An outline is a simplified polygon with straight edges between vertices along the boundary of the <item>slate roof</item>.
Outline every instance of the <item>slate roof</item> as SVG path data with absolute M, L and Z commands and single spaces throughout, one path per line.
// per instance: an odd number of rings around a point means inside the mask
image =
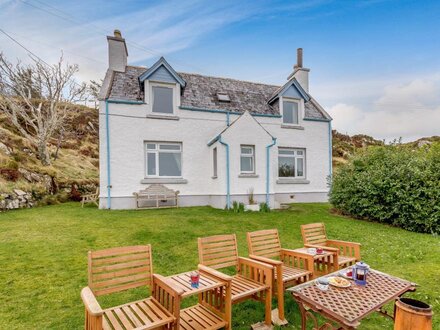
M 251 113 L 256 114 L 279 114 L 278 102 L 274 102 L 270 105 L 268 101 L 276 91 L 280 89 L 280 86 L 257 83 L 227 78 L 221 78 L 189 73 L 178 73 L 186 82 L 186 86 L 181 97 L 181 106 L 215 110 L 226 110 L 243 113 L 247 110 Z M 126 66 L 126 72 L 114 72 L 108 95 L 108 98 L 112 99 L 132 101 L 142 101 L 144 97 L 143 87 L 139 81 L 138 77 L 148 69 L 144 67 Z M 330 118 L 320 106 L 312 99 L 305 103 L 305 118 L 328 119 Z M 224 92 L 230 95 L 231 102 L 221 102 L 217 100 L 217 92 Z

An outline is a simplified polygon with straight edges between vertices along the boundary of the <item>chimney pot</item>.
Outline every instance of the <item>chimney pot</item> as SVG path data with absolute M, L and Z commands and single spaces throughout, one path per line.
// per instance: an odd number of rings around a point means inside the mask
M 122 38 L 122 35 L 120 30 L 116 29 L 114 31 L 114 37 L 118 38 Z
M 303 66 L 303 50 L 302 48 L 298 48 L 297 51 L 297 65 L 296 63 L 295 68 L 302 68 Z

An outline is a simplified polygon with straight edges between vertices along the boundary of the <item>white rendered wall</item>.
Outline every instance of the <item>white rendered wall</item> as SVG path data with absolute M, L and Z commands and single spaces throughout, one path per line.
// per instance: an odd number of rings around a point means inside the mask
M 226 126 L 226 114 L 191 111 L 178 109 L 175 114 L 180 120 L 171 120 L 147 118 L 148 105 L 109 104 L 109 110 L 112 208 L 134 208 L 133 192 L 146 188 L 149 184 L 141 183 L 145 176 L 145 158 L 144 141 L 173 142 L 182 142 L 182 178 L 188 181 L 184 184 L 165 184 L 169 188 L 180 191 L 182 205 L 210 205 L 223 208 L 226 203 L 226 148 L 218 142 L 209 147 L 208 142 L 217 136 Z M 301 121 L 303 130 L 281 128 L 281 118 L 252 117 L 245 115 L 222 134 L 223 141 L 230 143 L 230 177 L 232 200 L 245 198 L 249 188 L 253 187 L 258 200 L 263 202 L 266 191 L 266 146 L 273 140 L 253 119 L 257 119 L 268 132 L 277 138 L 277 145 L 271 148 L 271 167 L 270 190 L 271 194 L 283 194 L 296 193 L 301 194 L 301 201 L 308 201 L 308 194 L 319 194 L 321 200 L 328 190 L 326 180 L 329 173 L 329 158 L 328 123 L 322 122 Z M 306 148 L 306 174 L 309 184 L 277 184 L 277 146 Z M 105 101 L 100 103 L 100 174 L 101 208 L 106 207 L 107 185 L 106 129 L 105 120 Z M 239 162 L 240 144 L 248 144 L 255 145 L 256 157 L 256 173 L 259 178 L 239 178 Z M 213 178 L 212 150 L 216 146 L 218 151 L 218 178 Z M 231 122 L 239 117 L 235 115 L 231 115 Z M 315 201 L 316 197 L 309 197 L 310 201 Z

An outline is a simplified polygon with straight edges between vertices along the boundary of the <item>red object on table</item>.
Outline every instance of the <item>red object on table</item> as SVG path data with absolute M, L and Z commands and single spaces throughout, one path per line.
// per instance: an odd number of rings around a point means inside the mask
M 322 254 L 323 252 L 323 248 L 317 248 L 316 250 L 317 254 Z
M 190 276 L 191 280 L 191 286 L 194 288 L 198 288 L 199 286 L 199 281 L 200 277 L 199 273 L 195 271 L 196 272 L 191 272 Z

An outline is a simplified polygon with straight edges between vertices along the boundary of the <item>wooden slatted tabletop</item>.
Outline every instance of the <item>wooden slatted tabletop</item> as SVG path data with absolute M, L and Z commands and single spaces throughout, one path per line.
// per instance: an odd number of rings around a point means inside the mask
M 191 287 L 191 279 L 190 275 L 192 271 L 179 274 L 168 276 L 167 279 L 173 281 L 175 285 L 182 289 L 184 292 L 181 297 L 186 297 L 197 294 L 217 288 L 225 285 L 225 283 L 217 280 L 208 276 L 204 274 L 200 274 L 199 287 L 195 288 Z
M 349 329 L 355 329 L 363 318 L 375 311 L 380 311 L 385 304 L 394 300 L 406 292 L 415 290 L 416 284 L 375 270 L 370 270 L 367 276 L 367 282 L 366 286 L 358 286 L 352 280 L 349 288 L 339 288 L 329 285 L 329 289 L 325 291 L 320 290 L 316 285 L 315 281 L 311 281 L 301 285 L 288 289 L 299 304 L 302 314 L 304 311 L 304 306 L 308 307 L 327 318 L 344 326 Z M 326 276 L 336 276 L 338 272 Z
M 335 253 L 324 250 L 323 253 L 317 254 L 319 253 L 313 254 L 312 254 L 308 252 L 308 248 L 302 247 L 304 248 L 301 248 L 293 249 L 293 251 L 299 252 L 311 255 L 313 256 L 315 260 L 331 256 Z

